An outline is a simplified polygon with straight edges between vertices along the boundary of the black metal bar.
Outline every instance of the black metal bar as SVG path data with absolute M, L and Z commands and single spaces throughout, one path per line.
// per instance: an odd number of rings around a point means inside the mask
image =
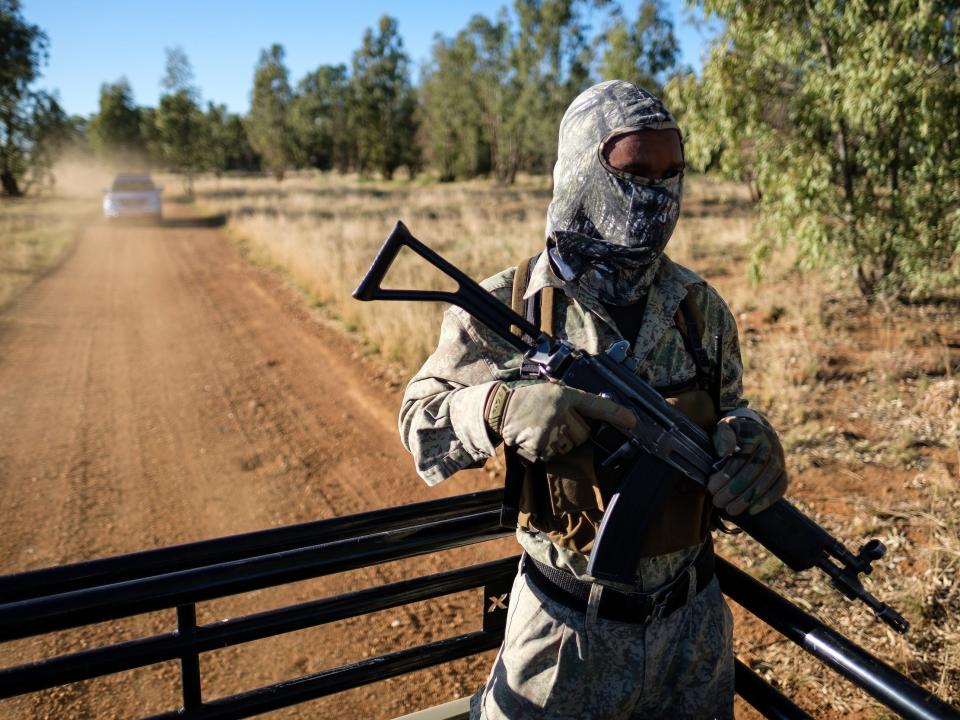
M 483 493 L 279 529 L 0 578 L 0 589 L 24 578 L 27 596 L 66 586 L 72 591 L 0 604 L 0 642 L 176 606 L 178 631 L 0 670 L 0 697 L 7 697 L 173 659 L 181 661 L 184 708 L 161 718 L 238 718 L 266 712 L 496 647 L 503 631 L 481 631 L 409 649 L 203 704 L 198 654 L 208 651 L 508 579 L 515 572 L 516 557 L 265 612 L 201 627 L 196 626 L 195 602 L 348 570 L 499 537 L 513 532 L 499 526 L 500 490 Z M 716 571 L 726 594 L 891 709 L 907 718 L 960 720 L 960 713 L 721 558 Z M 795 719 L 809 716 L 738 661 L 736 668 L 737 692 L 769 717 Z M 129 578 L 118 582 L 99 582 L 104 578 Z M 181 569 L 157 574 L 163 566 Z M 221 558 L 209 565 L 200 558 Z
M 180 656 L 181 679 L 183 702 L 183 709 L 190 710 L 199 707 L 202 703 L 201 680 L 198 652 L 193 651 L 181 651 Z M 195 634 L 197 629 L 196 620 L 196 606 L 192 604 L 177 606 L 177 635 L 182 638 L 192 638 Z
M 736 692 L 748 703 L 769 720 L 810 720 L 811 716 L 794 703 L 738 659 L 735 659 L 735 682 Z
M 146 577 L 284 551 L 300 547 L 325 543 L 375 527 L 381 532 L 428 520 L 437 521 L 471 513 L 499 508 L 502 498 L 502 490 L 490 490 L 447 498 L 237 535 L 8 575 L 0 577 L 0 604 Z
M 960 714 L 933 695 L 846 638 L 803 611 L 758 581 L 721 558 L 717 558 L 716 571 L 723 591 L 733 600 L 883 704 L 903 717 L 912 720 L 960 720 Z
M 154 716 L 148 720 L 224 720 L 249 717 L 318 698 L 496 648 L 502 641 L 502 634 L 494 634 L 479 631 L 361 661 L 354 664 L 267 686 L 245 693 L 211 701 L 196 710 L 182 712 L 176 711 Z
M 0 642 L 163 609 L 190 602 L 197 602 L 335 573 L 491 539 L 513 533 L 499 526 L 499 509 L 436 522 L 306 547 L 240 561 L 236 561 L 30 600 L 0 605 Z
M 196 654 L 291 632 L 478 587 L 510 578 L 515 574 L 519 555 L 490 562 L 368 589 L 255 614 L 199 627 L 189 635 L 170 633 L 56 657 L 38 662 L 0 670 L 0 698 L 6 698 L 174 659 L 188 653 Z

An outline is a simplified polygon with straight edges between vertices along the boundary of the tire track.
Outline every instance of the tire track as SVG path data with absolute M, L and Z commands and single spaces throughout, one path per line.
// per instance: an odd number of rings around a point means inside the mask
M 395 431 L 399 393 L 386 385 L 381 368 L 360 356 L 353 342 L 308 314 L 299 298 L 272 275 L 249 268 L 216 230 L 191 224 L 185 210 L 173 206 L 177 226 L 135 228 L 95 225 L 84 231 L 73 254 L 0 317 L 0 504 L 10 523 L 4 536 L 0 570 L 8 572 L 351 513 L 475 490 L 490 485 L 483 473 L 467 475 L 443 489 L 428 489 L 417 477 Z M 442 599 L 204 655 L 202 661 L 206 699 L 479 627 L 479 598 Z M 0 703 L 1 717 L 130 717 L 170 709 L 178 703 L 176 666 L 167 664 Z M 488 660 L 475 658 L 279 712 L 275 717 L 359 716 L 390 717 L 464 694 L 482 681 Z M 206 603 L 198 608 L 202 623 L 480 561 L 515 551 L 508 543 L 472 547 Z M 172 629 L 173 613 L 162 613 L 0 648 L 0 662 L 7 666 L 34 657 Z

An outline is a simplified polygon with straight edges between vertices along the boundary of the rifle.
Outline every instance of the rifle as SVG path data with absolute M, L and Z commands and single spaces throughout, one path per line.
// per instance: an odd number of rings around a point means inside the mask
M 639 422 L 629 433 L 602 423 L 593 429 L 592 437 L 601 467 L 621 478 L 606 508 L 588 563 L 588 572 L 598 583 L 627 591 L 635 587 L 639 534 L 658 510 L 667 491 L 666 482 L 656 482 L 664 469 L 679 471 L 704 488 L 718 463 L 710 437 L 687 417 L 669 405 L 658 392 L 634 372 L 639 362 L 629 352 L 629 342 L 614 343 L 606 352 L 591 355 L 545 333 L 488 293 L 475 281 L 411 235 L 405 225 L 398 221 L 352 296 L 358 300 L 439 301 L 457 305 L 519 351 L 541 377 L 611 399 L 633 410 Z M 885 545 L 873 538 L 854 553 L 784 498 L 760 513 L 724 517 L 751 536 L 797 573 L 816 567 L 829 576 L 831 585 L 848 599 L 863 601 L 879 619 L 901 634 L 908 632 L 909 624 L 899 613 L 866 590 L 859 577 L 872 573 L 872 563 L 886 554 Z M 455 292 L 382 288 L 382 282 L 402 247 L 407 247 L 458 284 Z M 510 331 L 514 326 L 534 342 Z

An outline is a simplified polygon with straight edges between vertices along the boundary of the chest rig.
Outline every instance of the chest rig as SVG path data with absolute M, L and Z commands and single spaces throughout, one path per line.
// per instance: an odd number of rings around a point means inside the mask
M 585 554 L 590 552 L 609 498 L 615 490 L 618 478 L 606 477 L 594 461 L 592 445 L 589 441 L 565 455 L 546 462 L 530 463 L 520 458 L 512 448 L 505 448 L 507 493 L 519 498 L 517 524 L 526 531 L 545 533 L 556 545 Z M 721 338 L 716 338 L 715 362 L 711 362 L 702 344 L 705 322 L 692 290 L 680 304 L 675 317 L 675 325 L 695 368 L 695 374 L 685 381 L 656 389 L 667 401 L 689 417 L 710 434 L 720 416 Z M 672 471 L 670 477 L 651 478 L 650 482 L 668 482 L 671 490 L 656 521 L 651 525 L 645 537 L 638 539 L 642 557 L 661 555 L 698 544 L 705 539 L 710 525 L 711 506 L 706 491 L 678 472 Z M 571 302 L 563 292 L 548 286 L 528 298 L 524 297 L 538 255 L 519 264 L 515 272 L 511 303 L 513 310 L 547 333 L 559 336 L 556 319 Z

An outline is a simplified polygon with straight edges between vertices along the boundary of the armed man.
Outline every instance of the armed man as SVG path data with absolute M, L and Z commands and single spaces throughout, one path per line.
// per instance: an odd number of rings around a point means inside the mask
M 635 588 L 622 590 L 598 583 L 587 573 L 588 559 L 615 482 L 594 458 L 591 430 L 602 422 L 628 430 L 637 422 L 634 413 L 606 398 L 529 376 L 518 351 L 456 306 L 445 313 L 437 349 L 407 386 L 400 417 L 401 437 L 415 458 L 419 475 L 432 486 L 464 468 L 479 467 L 504 444 L 508 487 L 515 486 L 519 500 L 517 537 L 525 552 L 510 597 L 505 638 L 486 685 L 473 704 L 473 718 L 732 718 L 734 673 L 731 616 L 716 581 L 710 528 L 715 507 L 733 515 L 759 512 L 783 497 L 787 482 L 782 448 L 774 429 L 742 399 L 741 364 L 735 321 L 721 297 L 698 276 L 663 254 L 679 216 L 684 174 L 683 135 L 660 100 L 626 81 L 608 81 L 588 89 L 571 104 L 561 121 L 553 197 L 548 211 L 545 250 L 483 282 L 484 288 L 547 332 L 593 354 L 625 339 L 640 362 L 635 371 L 711 436 L 721 461 L 705 490 L 679 473 L 650 465 L 650 480 L 670 487 L 653 520 L 638 530 L 639 564 Z

